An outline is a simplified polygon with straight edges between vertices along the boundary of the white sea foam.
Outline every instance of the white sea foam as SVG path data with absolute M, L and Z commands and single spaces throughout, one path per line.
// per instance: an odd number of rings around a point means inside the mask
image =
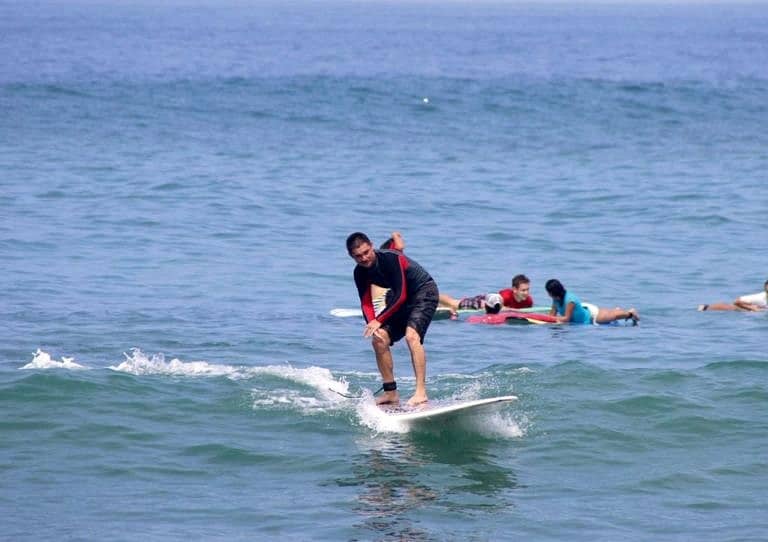
M 362 424 L 377 432 L 386 433 L 406 433 L 410 430 L 407 425 L 393 419 L 389 416 L 380 408 L 375 403 L 373 395 L 369 390 L 365 390 L 362 396 L 358 401 L 356 405 L 356 410 L 359 418 Z
M 476 430 L 481 434 L 490 437 L 517 438 L 524 436 L 525 432 L 518 421 L 514 419 L 510 412 L 500 410 L 498 411 L 492 411 L 476 417 L 472 425 L 472 429 Z
M 349 402 L 349 383 L 343 378 L 335 378 L 331 371 L 326 368 L 314 366 L 299 368 L 289 364 L 260 366 L 242 366 L 210 363 L 206 361 L 183 361 L 175 358 L 167 362 L 162 352 L 149 356 L 136 348 L 124 354 L 125 360 L 118 365 L 109 367 L 113 370 L 138 375 L 165 375 L 199 377 L 215 377 L 222 376 L 236 380 L 254 380 L 258 382 L 251 392 L 254 408 L 260 408 L 281 405 L 295 406 L 305 412 L 323 411 L 336 408 Z M 275 377 L 266 384 L 260 385 L 269 377 Z M 284 385 L 280 385 L 280 381 L 284 381 Z
M 194 376 L 231 376 L 243 370 L 235 366 L 209 363 L 205 361 L 194 361 L 184 362 L 176 358 L 166 362 L 163 353 L 153 354 L 150 358 L 138 348 L 133 348 L 130 353 L 123 353 L 126 359 L 117 366 L 109 366 L 113 370 L 138 375 L 150 375 L 154 374 L 161 375 Z
M 481 394 L 487 387 L 485 380 L 477 380 L 465 386 L 453 395 L 453 399 L 457 401 L 465 401 L 474 400 L 480 398 Z
M 87 369 L 87 367 L 74 362 L 74 358 L 62 356 L 61 362 L 52 358 L 50 354 L 39 349 L 34 354 L 33 360 L 19 369 L 65 369 L 78 370 Z
M 338 379 L 334 378 L 332 372 L 326 368 L 314 366 L 303 368 L 297 368 L 290 365 L 277 365 L 273 366 L 252 367 L 247 369 L 248 375 L 269 375 L 305 385 L 316 390 L 322 396 L 326 398 L 335 400 L 340 399 L 346 399 L 341 395 L 349 395 L 349 389 L 348 384 L 344 378 Z
M 252 390 L 253 408 L 267 407 L 277 405 L 289 405 L 297 408 L 306 413 L 314 413 L 337 409 L 341 406 L 349 404 L 349 383 L 343 378 L 336 379 L 330 370 L 315 366 L 299 368 L 288 365 L 269 365 L 271 366 L 251 367 L 247 369 L 247 375 L 251 377 L 259 377 L 270 376 L 285 381 L 287 386 L 275 386 L 274 381 L 267 386 L 258 386 Z M 298 384 L 302 387 L 297 389 L 294 384 Z
M 453 420 L 450 423 L 468 432 L 473 432 L 490 437 L 517 438 L 521 437 L 526 433 L 514 414 L 507 407 L 501 406 L 496 410 L 483 410 L 479 412 L 471 413 Z M 375 404 L 372 394 L 367 389 L 356 406 L 357 413 L 360 421 L 363 425 L 379 433 L 393 432 L 398 433 L 407 433 L 412 429 L 407 423 L 399 422 L 391 417 Z M 479 399 L 479 393 L 483 388 L 482 383 L 478 382 L 469 386 L 457 393 L 450 399 L 441 403 Z M 435 424 L 434 430 L 439 431 L 445 428 L 440 424 Z M 430 430 L 429 426 L 423 426 L 423 429 Z

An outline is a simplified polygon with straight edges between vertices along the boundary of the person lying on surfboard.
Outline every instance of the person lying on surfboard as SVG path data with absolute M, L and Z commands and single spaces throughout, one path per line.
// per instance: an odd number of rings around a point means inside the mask
M 511 323 L 527 323 L 536 324 L 557 323 L 554 317 L 548 315 L 529 312 L 524 313 L 513 309 L 502 310 L 503 302 L 502 296 L 494 292 L 487 295 L 484 303 L 485 313 L 481 315 L 477 314 L 470 315 L 466 320 L 467 323 L 474 324 L 486 324 L 495 325 Z
M 500 294 L 494 293 L 490 293 L 485 297 L 484 302 L 484 308 L 487 314 L 498 314 L 503 307 L 503 298 Z
M 523 274 L 519 274 L 512 278 L 512 287 L 503 289 L 498 292 L 502 299 L 503 307 L 517 309 L 533 307 L 533 299 L 530 295 L 530 279 Z M 456 316 L 458 309 L 482 309 L 486 307 L 485 303 L 486 297 L 491 294 L 479 294 L 475 296 L 465 297 L 458 300 L 446 294 L 440 294 L 439 305 L 451 309 L 452 315 Z M 405 245 L 404 239 L 399 231 L 393 231 L 390 237 L 380 246 L 380 250 L 395 250 L 404 253 Z M 384 296 L 388 290 L 372 285 L 372 294 L 377 311 L 384 306 Z
M 390 346 L 404 337 L 408 346 L 416 379 L 416 390 L 407 403 L 412 406 L 426 402 L 428 398 L 426 388 L 426 354 L 423 344 L 426 333 L 438 304 L 439 291 L 435 281 L 427 271 L 416 262 L 398 251 L 374 249 L 369 238 L 364 233 L 354 232 L 347 237 L 346 244 L 348 253 L 356 263 L 353 274 L 366 324 L 363 337 L 371 337 L 378 368 L 383 380 L 383 395 L 377 400 L 377 404 L 393 404 L 399 402 L 392 355 Z M 379 314 L 375 313 L 370 289 L 373 284 L 388 289 L 386 307 Z
M 511 287 L 500 290 L 497 294 L 502 297 L 503 308 L 519 309 L 532 307 L 534 303 L 530 293 L 530 280 L 523 274 L 518 274 L 513 277 Z M 474 296 L 456 299 L 446 294 L 440 294 L 440 305 L 449 308 L 455 317 L 459 309 L 484 309 L 486 297 L 490 294 L 481 294 Z
M 604 324 L 619 320 L 632 319 L 634 325 L 640 320 L 637 311 L 633 308 L 627 310 L 619 307 L 613 309 L 601 308 L 591 304 L 581 302 L 577 296 L 566 290 L 560 281 L 556 279 L 551 279 L 546 282 L 545 289 L 553 301 L 549 314 L 555 317 L 558 323 L 593 324 Z
M 748 311 L 752 312 L 756 311 L 760 311 L 768 309 L 768 279 L 764 284 L 764 291 L 754 294 L 741 296 L 732 303 L 726 303 L 722 302 L 718 303 L 698 305 L 698 311 Z

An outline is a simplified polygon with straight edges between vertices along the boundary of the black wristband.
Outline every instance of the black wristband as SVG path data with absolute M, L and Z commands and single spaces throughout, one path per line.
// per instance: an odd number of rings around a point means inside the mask
M 385 392 L 393 391 L 397 390 L 397 385 L 395 381 L 391 381 L 393 382 L 384 382 L 382 387 Z

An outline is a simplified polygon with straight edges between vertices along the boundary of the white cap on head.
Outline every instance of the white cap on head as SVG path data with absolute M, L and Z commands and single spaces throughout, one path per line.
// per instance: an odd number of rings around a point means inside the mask
M 491 293 L 486 296 L 485 301 L 485 306 L 493 308 L 501 308 L 503 305 L 503 300 L 501 296 L 497 293 Z

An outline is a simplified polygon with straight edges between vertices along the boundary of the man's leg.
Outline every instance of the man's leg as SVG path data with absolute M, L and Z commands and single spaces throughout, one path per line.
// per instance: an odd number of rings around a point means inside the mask
M 405 337 L 409 348 L 416 380 L 416 387 L 414 395 L 409 399 L 408 404 L 412 406 L 428 401 L 426 389 L 426 354 L 419 334 L 412 326 L 407 326 Z
M 385 329 L 379 328 L 376 334 L 372 339 L 372 343 L 376 358 L 377 365 L 384 383 L 394 382 L 393 360 L 390 347 L 390 337 Z M 377 404 L 399 403 L 399 393 L 395 390 L 393 391 L 384 391 L 382 395 L 376 401 Z
M 595 322 L 600 324 L 612 322 L 616 320 L 622 320 L 631 318 L 635 324 L 640 319 L 635 309 L 626 310 L 620 307 L 613 308 L 615 309 L 600 308 Z
M 698 310 L 703 311 L 703 310 L 718 311 L 737 311 L 741 309 L 735 305 L 730 303 L 721 303 L 714 303 L 706 305 L 700 305 Z

